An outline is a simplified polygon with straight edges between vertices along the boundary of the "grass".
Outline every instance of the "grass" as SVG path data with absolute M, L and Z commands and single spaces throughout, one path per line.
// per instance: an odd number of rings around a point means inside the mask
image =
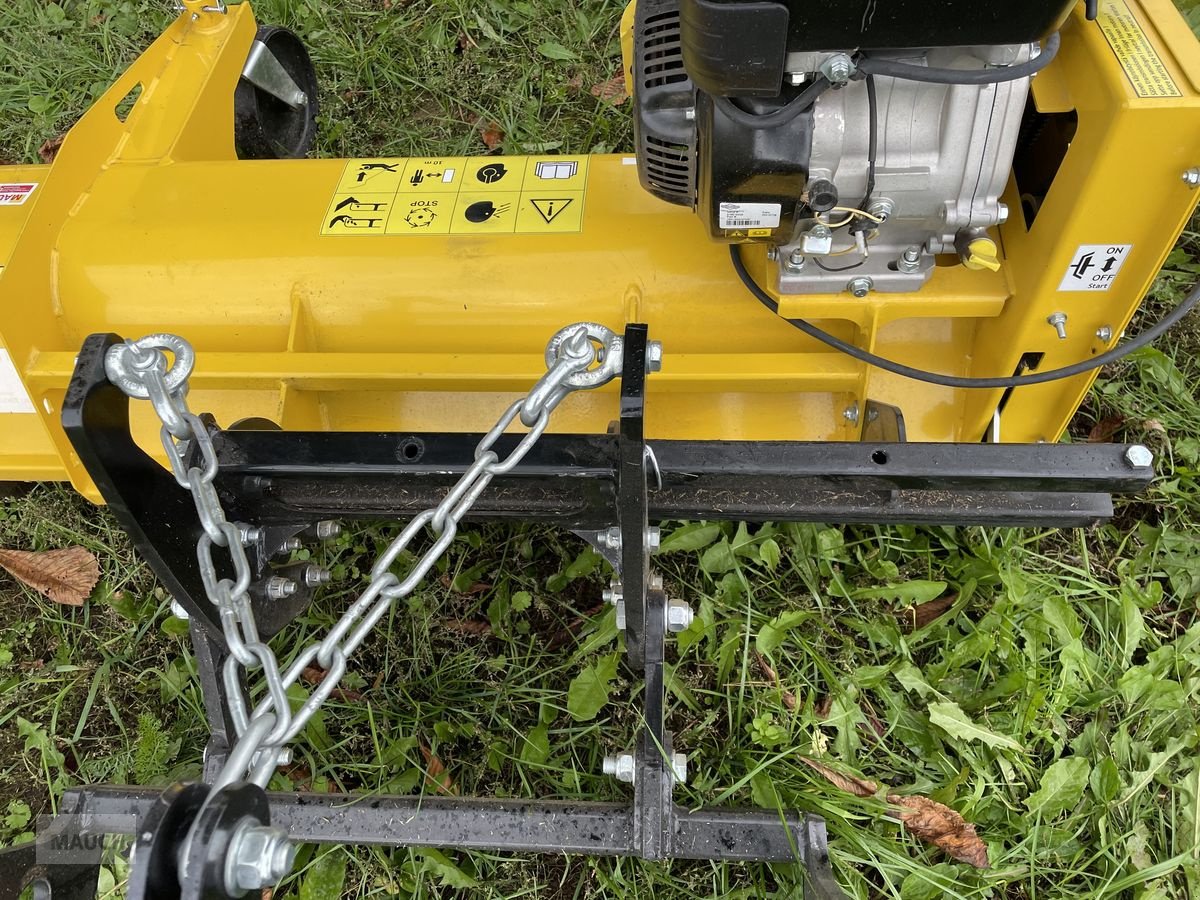
M 1077 532 L 931 528 L 671 526 L 659 562 L 672 594 L 690 599 L 700 614 L 674 652 L 669 722 L 692 761 L 682 801 L 795 806 L 827 817 L 838 878 L 855 897 L 1180 898 L 1200 895 L 1200 624 L 1195 613 L 1200 577 L 1200 406 L 1195 398 L 1200 330 L 1194 321 L 1170 342 L 1106 372 L 1076 420 L 1075 437 L 1104 422 L 1117 440 L 1144 441 L 1161 453 L 1161 476 L 1149 495 L 1123 504 L 1112 524 Z M 486 527 L 464 533 L 435 575 L 361 651 L 345 690 L 312 721 L 277 787 L 429 793 L 447 777 L 462 794 L 623 799 L 629 791 L 599 774 L 601 756 L 628 747 L 638 724 L 629 707 L 641 686 L 609 663 L 618 643 L 612 614 L 599 609 L 604 565 L 574 538 L 541 529 Z M 23 497 L 0 501 L 0 546 L 29 549 L 83 544 L 99 556 L 105 576 L 87 607 L 67 610 L 0 580 L 0 840 L 18 840 L 70 785 L 100 780 L 160 784 L 197 774 L 205 731 L 192 660 L 166 597 L 108 516 L 58 488 L 41 485 Z M 300 2 L 259 3 L 260 19 L 294 26 L 314 49 L 322 80 L 321 154 L 483 153 L 482 129 L 496 123 L 504 152 L 623 150 L 630 142 L 629 111 L 599 101 L 586 89 L 618 72 L 617 2 Z M 795 867 L 436 852 L 307 848 L 282 893 L 304 897 L 794 897 L 801 883 Z M 167 20 L 165 2 L 17 2 L 0 32 L 0 159 L 32 161 L 42 141 L 62 131 Z M 899 792 L 930 795 L 960 811 L 988 843 L 992 868 L 978 872 L 907 836 L 885 803 L 841 793 L 798 759 L 817 756 Z M 329 627 L 395 526 L 379 524 L 313 550 L 337 579 L 283 642 L 296 645 Z M 1196 233 L 1188 231 L 1158 284 L 1148 315 L 1177 299 L 1199 270 Z M 589 718 L 569 689 L 584 669 L 598 673 L 610 696 Z M 104 885 L 119 896 L 126 863 L 114 855 Z M 929 623 L 917 609 L 937 596 L 952 603 Z

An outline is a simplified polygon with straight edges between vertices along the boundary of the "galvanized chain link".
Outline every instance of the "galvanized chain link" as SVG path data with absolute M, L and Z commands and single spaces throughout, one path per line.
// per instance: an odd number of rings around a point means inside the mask
M 525 397 L 513 403 L 476 447 L 472 464 L 439 504 L 413 518 L 373 565 L 369 585 L 324 638 L 298 652 L 285 672 L 273 652 L 260 638 L 248 593 L 254 576 L 243 543 L 250 527 L 228 521 L 214 484 L 219 465 L 209 432 L 188 407 L 186 394 L 196 355 L 186 340 L 171 334 L 155 334 L 111 347 L 105 360 L 107 377 L 131 397 L 149 400 L 162 424 L 161 439 L 177 483 L 191 493 L 203 532 L 196 547 L 205 594 L 215 606 L 230 652 L 221 674 L 238 740 L 213 785 L 214 791 L 244 778 L 264 787 L 277 766 L 286 760 L 286 747 L 302 730 L 343 679 L 349 659 L 395 602 L 415 589 L 455 540 L 459 524 L 495 476 L 510 472 L 526 456 L 546 430 L 552 412 L 571 392 L 596 388 L 619 376 L 622 363 L 622 338 L 600 324 L 582 323 L 563 328 L 549 342 L 546 353 L 547 371 Z M 391 571 L 397 560 L 426 528 L 435 539 L 402 579 Z M 315 664 L 327 673 L 293 714 L 287 692 L 301 683 L 302 671 Z M 493 446 L 518 417 L 528 430 L 503 461 Z M 252 709 L 244 690 L 242 674 L 261 670 L 265 695 Z M 233 579 L 219 576 L 213 548 L 224 550 L 233 570 Z M 188 465 L 196 449 L 203 465 Z M 169 367 L 164 350 L 175 356 Z

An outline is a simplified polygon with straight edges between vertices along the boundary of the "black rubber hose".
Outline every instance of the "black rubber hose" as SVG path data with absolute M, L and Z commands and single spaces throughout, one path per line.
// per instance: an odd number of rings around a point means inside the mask
M 1075 377 L 1120 360 L 1155 341 L 1186 316 L 1200 301 L 1200 284 L 1197 284 L 1179 305 L 1153 326 L 1121 346 L 1071 366 L 1023 376 L 980 378 L 945 375 L 911 367 L 879 356 L 840 339 L 803 319 L 783 319 L 788 323 L 813 338 L 864 363 L 900 376 L 939 386 L 962 389 L 1005 389 L 1050 382 Z M 753 280 L 743 262 L 737 245 L 730 245 L 730 253 L 734 269 L 745 286 L 769 310 L 778 315 L 778 303 Z
M 1086 0 L 1085 5 L 1085 11 L 1087 20 L 1092 21 L 1096 20 L 1098 16 L 1098 0 Z
M 811 108 L 822 94 L 831 87 L 831 83 L 823 76 L 818 76 L 811 84 L 784 106 L 769 113 L 755 114 L 740 108 L 727 97 L 719 96 L 712 96 L 713 103 L 730 119 L 741 126 L 753 129 L 767 129 L 788 123 Z
M 1061 36 L 1056 32 L 1047 41 L 1041 54 L 1035 58 L 1019 65 L 973 69 L 951 69 L 920 66 L 869 56 L 860 57 L 857 64 L 859 73 L 921 82 L 957 85 L 986 85 L 1012 81 L 1032 76 L 1047 67 L 1058 53 L 1061 43 Z

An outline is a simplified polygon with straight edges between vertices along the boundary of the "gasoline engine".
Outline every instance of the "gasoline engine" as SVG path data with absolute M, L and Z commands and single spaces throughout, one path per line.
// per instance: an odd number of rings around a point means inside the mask
M 1031 78 L 1052 61 L 1061 43 L 1057 33 L 1074 4 L 1068 0 L 985 5 L 965 2 L 940 3 L 935 10 L 923 3 L 776 2 L 711 0 L 640 0 L 636 9 L 632 78 L 635 102 L 639 172 L 643 187 L 666 201 L 694 208 L 717 242 L 765 242 L 779 261 L 776 289 L 783 294 L 913 292 L 929 281 L 937 256 L 952 257 L 969 269 L 1000 269 L 1000 254 L 988 230 L 1007 221 L 1011 209 L 1001 199 L 1009 180 L 1027 106 Z

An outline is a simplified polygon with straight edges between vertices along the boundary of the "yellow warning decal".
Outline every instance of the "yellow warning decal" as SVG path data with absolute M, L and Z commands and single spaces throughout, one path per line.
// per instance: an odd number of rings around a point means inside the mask
M 348 160 L 322 221 L 321 234 L 342 236 L 383 235 L 512 234 L 569 233 L 581 231 L 589 160 L 587 156 L 500 157 L 496 156 L 413 159 L 377 158 Z
M 1124 0 L 1101 0 L 1097 22 L 1104 36 L 1110 45 L 1138 98 L 1158 98 L 1181 97 L 1182 93 L 1143 29 Z

